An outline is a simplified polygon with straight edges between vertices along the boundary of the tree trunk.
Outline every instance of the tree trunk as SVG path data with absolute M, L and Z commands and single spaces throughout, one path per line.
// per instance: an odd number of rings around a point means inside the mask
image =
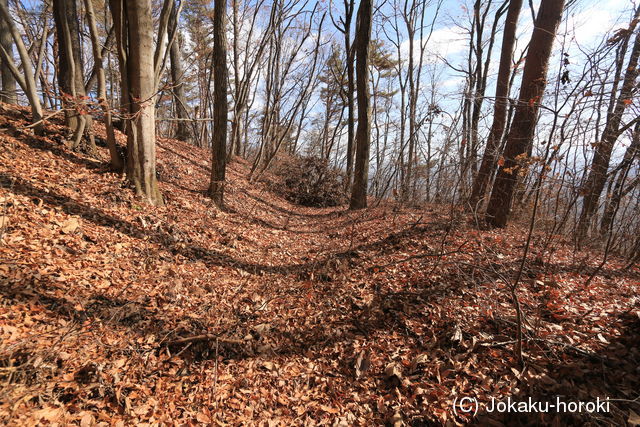
M 160 80 L 166 64 L 167 54 L 167 49 L 170 49 L 175 39 L 173 32 L 169 28 L 169 22 L 175 17 L 174 22 L 175 26 L 174 29 L 177 29 L 177 22 L 179 17 L 179 13 L 174 4 L 174 0 L 164 0 L 163 3 L 157 25 L 157 41 L 155 44 L 155 50 L 153 56 L 155 87 L 159 86 Z
M 136 193 L 152 205 L 163 205 L 163 198 L 158 187 L 156 175 L 155 116 L 155 96 L 153 22 L 151 4 L 151 0 L 139 0 L 134 3 L 121 0 L 110 0 L 118 44 L 118 48 L 122 79 L 122 101 L 127 107 L 127 158 L 126 164 L 127 176 L 135 188 Z
M 98 65 L 104 70 L 104 60 L 105 56 L 109 54 L 114 36 L 114 29 L 112 25 L 107 33 L 107 36 L 104 42 L 99 47 L 99 57 L 102 62 Z M 94 67 L 85 85 L 85 93 L 90 93 L 96 83 L 98 78 L 97 71 L 98 67 L 95 63 Z M 111 62 L 107 61 L 107 67 L 111 71 L 109 66 Z M 95 17 L 95 10 L 93 13 Z M 94 55 L 94 62 L 96 59 Z
M 596 146 L 588 178 L 583 188 L 583 203 L 576 233 L 579 240 L 584 238 L 588 231 L 592 218 L 597 210 L 599 199 L 606 183 L 609 164 L 614 145 L 620 134 L 620 128 L 622 117 L 631 99 L 639 72 L 638 65 L 640 54 L 640 30 L 636 35 L 628 64 L 624 67 L 625 71 L 623 84 L 617 97 L 615 93 L 612 93 L 612 100 L 615 99 L 615 107 L 608 115 L 606 124 L 600 141 Z M 629 31 L 631 35 L 635 27 L 637 21 L 638 11 Z M 622 59 L 617 68 L 622 69 L 624 62 L 624 50 Z
M 358 124 L 356 134 L 356 154 L 353 186 L 350 204 L 350 210 L 367 208 L 367 196 L 370 140 L 370 99 L 368 83 L 369 83 L 369 58 L 373 8 L 371 0 L 361 0 L 358 12 L 356 30 L 357 35 L 354 41 L 356 56 L 357 95 L 358 107 Z
M 214 71 L 214 129 L 212 145 L 212 161 L 210 186 L 208 191 L 215 204 L 219 207 L 223 207 L 225 174 L 226 168 L 226 146 L 228 109 L 227 104 L 227 76 L 225 23 L 226 19 L 226 0 L 214 0 L 214 11 L 213 57 Z
M 239 0 L 232 0 L 232 14 L 233 36 L 233 57 L 234 79 L 234 102 L 233 119 L 231 133 L 231 148 L 235 156 L 241 156 L 242 152 L 241 141 L 243 117 L 244 112 L 241 86 L 240 69 L 240 63 L 239 38 L 240 30 L 239 25 L 239 15 L 238 4 Z
M 471 209 L 475 211 L 478 203 L 484 196 L 489 179 L 496 165 L 500 142 L 506 123 L 506 117 L 509 89 L 509 83 L 517 23 L 523 0 L 511 0 L 507 14 L 503 35 L 500 60 L 497 80 L 493 122 L 488 137 L 481 165 L 475 180 L 469 202 Z
M 561 20 L 565 0 L 542 0 L 536 20 L 523 73 L 522 82 L 518 104 L 514 115 L 513 124 L 509 132 L 504 153 L 504 163 L 498 171 L 489 203 L 487 208 L 486 219 L 489 224 L 495 227 L 502 227 L 506 226 L 510 212 L 514 189 L 520 169 L 519 163 L 526 155 L 532 143 L 537 115 L 546 84 L 546 77 L 549 59 L 558 26 Z
M 73 132 L 72 141 L 72 148 L 78 148 L 85 130 L 90 133 L 89 149 L 95 151 L 95 145 L 91 133 L 92 121 L 86 110 L 85 101 L 85 88 L 83 76 L 83 69 L 80 50 L 79 29 L 76 3 L 75 0 L 53 0 L 53 13 L 58 44 L 58 84 L 61 92 L 62 106 L 65 111 L 66 126 Z
M 117 171 L 121 171 L 124 167 L 123 159 L 118 151 L 112 122 L 111 109 L 108 103 L 106 91 L 106 80 L 103 65 L 103 57 L 100 45 L 94 10 L 92 0 L 84 0 L 86 11 L 88 24 L 90 31 L 93 55 L 94 55 L 94 69 L 93 73 L 96 77 L 98 85 L 98 101 L 103 111 L 104 115 L 103 119 L 107 136 L 107 145 L 109 150 L 112 168 Z
M 129 109 L 128 105 L 129 99 L 129 80 L 128 75 L 129 47 L 129 42 L 125 4 L 123 0 L 109 0 L 109 6 L 111 13 L 116 41 L 116 49 L 118 62 L 120 73 L 119 87 L 118 102 L 114 105 L 118 105 L 122 119 L 116 123 L 116 127 L 123 133 L 127 133 L 127 128 L 129 124 L 127 117 Z M 112 77 L 111 82 L 111 87 L 113 92 L 114 79 Z
M 9 68 L 16 81 L 25 93 L 30 103 L 32 114 L 32 121 L 35 134 L 40 136 L 44 133 L 42 105 L 38 96 L 33 64 L 30 58 L 28 50 L 24 44 L 20 33 L 15 26 L 8 7 L 4 3 L 0 2 L 0 18 L 6 26 L 15 44 L 22 63 L 21 65 L 23 73 L 20 72 L 13 59 L 0 43 L 0 54 L 4 66 Z
M 126 7 L 127 13 L 129 40 L 129 55 L 128 68 L 129 88 L 131 95 L 129 102 L 132 121 L 128 129 L 128 175 L 136 188 L 136 192 L 147 200 L 152 205 L 163 205 L 163 198 L 158 188 L 156 174 L 155 119 L 155 88 L 153 46 L 153 24 L 151 4 L 151 0 L 138 0 L 132 4 L 127 2 Z
M 618 168 L 619 170 L 617 178 L 615 180 L 615 184 L 613 189 L 607 197 L 607 203 L 605 207 L 604 212 L 600 225 L 600 231 L 602 235 L 606 235 L 613 222 L 616 212 L 625 193 L 624 188 L 624 184 L 629 174 L 633 162 L 638 155 L 640 148 L 640 121 L 634 129 L 631 143 L 625 152 L 623 159 Z
M 405 16 L 405 19 L 409 41 L 407 80 L 409 87 L 408 97 L 409 109 L 408 119 L 409 123 L 408 132 L 408 153 L 407 157 L 406 170 L 404 174 L 404 180 L 401 185 L 401 200 L 405 202 L 409 201 L 412 197 L 410 190 L 411 183 L 413 182 L 413 168 L 415 160 L 415 153 L 417 136 L 416 129 L 417 90 L 414 77 L 414 45 L 415 31 L 414 27 L 413 16 Z
M 344 30 L 347 83 L 347 91 L 346 95 L 348 112 L 347 123 L 348 130 L 347 135 L 346 177 L 345 184 L 347 190 L 351 184 L 353 173 L 354 141 L 355 118 L 354 87 L 354 82 L 353 47 L 350 40 L 351 24 L 354 8 L 354 0 L 344 0 L 345 10 Z
M 10 104 L 17 104 L 16 85 L 16 80 L 11 71 L 7 63 L 2 59 L 0 62 L 0 74 L 2 81 L 2 91 L 0 94 L 0 101 Z M 4 20 L 0 18 L 0 45 L 9 56 L 13 57 L 13 42 L 11 33 L 8 26 Z M 7 0 L 0 0 L 4 7 L 7 8 Z
M 184 75 L 184 71 L 182 63 L 181 40 L 180 34 L 176 34 L 175 39 L 170 48 L 171 75 L 173 84 L 173 96 L 174 108 L 176 115 L 179 119 L 174 137 L 179 140 L 189 142 L 192 138 L 189 120 L 189 115 L 186 108 L 186 100 L 183 82 Z M 171 21 L 170 28 L 174 28 L 177 33 L 178 30 L 176 19 L 176 11 L 174 7 Z

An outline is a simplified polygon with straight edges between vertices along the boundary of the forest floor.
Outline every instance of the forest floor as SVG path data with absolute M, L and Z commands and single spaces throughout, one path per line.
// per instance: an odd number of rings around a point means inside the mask
M 26 111 L 0 105 L 0 422 L 13 425 L 142 425 L 147 424 L 304 425 L 458 425 L 470 422 L 485 425 L 569 424 L 618 425 L 638 421 L 640 384 L 640 271 L 613 257 L 585 288 L 586 280 L 603 258 L 599 252 L 576 251 L 558 237 L 545 248 L 546 235 L 535 234 L 518 293 L 525 316 L 525 368 L 514 358 L 515 312 L 508 286 L 518 269 L 527 232 L 521 225 L 495 231 L 480 231 L 467 216 L 444 205 L 409 210 L 387 202 L 363 211 L 301 208 L 273 194 L 265 182 L 247 182 L 248 164 L 236 160 L 229 166 L 225 211 L 217 210 L 204 194 L 209 178 L 209 152 L 174 140 L 158 140 L 160 187 L 166 198 L 166 207 L 154 208 L 139 203 L 121 177 L 108 171 L 104 147 L 99 159 L 65 148 L 60 122 L 48 123 L 45 137 L 35 137 L 25 128 Z M 609 413 L 498 414 L 483 407 L 493 399 L 502 400 L 510 396 L 515 400 L 563 398 L 567 402 L 611 398 Z M 454 403 L 468 395 L 480 403 L 476 416 L 454 409 Z

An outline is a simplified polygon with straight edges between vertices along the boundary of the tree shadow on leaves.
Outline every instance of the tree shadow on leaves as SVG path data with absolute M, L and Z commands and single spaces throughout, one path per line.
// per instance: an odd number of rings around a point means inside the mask
M 523 376 L 519 386 L 520 392 L 509 397 L 512 402 L 543 402 L 544 411 L 519 412 L 512 411 L 518 406 L 512 406 L 510 412 L 487 411 L 500 406 L 493 404 L 486 406 L 490 402 L 481 402 L 478 415 L 468 422 L 474 425 L 516 426 L 545 426 L 626 425 L 632 413 L 640 414 L 640 315 L 633 313 L 626 313 L 619 317 L 620 334 L 606 343 L 600 343 L 600 349 L 586 351 L 577 346 L 550 341 L 540 340 L 528 344 L 549 356 L 543 370 L 539 365 L 531 365 L 526 368 L 537 374 L 533 376 Z M 507 402 L 507 396 L 494 396 L 497 402 Z M 583 410 L 579 410 L 579 402 L 584 402 Z
M 30 147 L 34 149 L 46 152 L 50 152 L 55 155 L 60 157 L 74 164 L 85 167 L 87 169 L 100 170 L 109 171 L 109 164 L 77 155 L 65 147 L 62 142 L 55 144 L 42 138 L 28 136 L 21 139 Z M 56 134 L 54 137 L 60 136 Z
M 222 266 L 240 269 L 251 274 L 265 274 L 296 275 L 323 270 L 337 258 L 359 258 L 358 252 L 381 251 L 389 247 L 393 250 L 402 250 L 401 240 L 411 235 L 429 232 L 429 226 L 409 226 L 400 231 L 391 233 L 377 240 L 356 245 L 349 249 L 338 251 L 328 251 L 324 257 L 296 264 L 275 265 L 262 263 L 257 263 L 235 258 L 219 250 L 206 248 L 194 243 L 188 237 L 186 242 L 179 241 L 169 229 L 164 229 L 162 224 L 152 227 L 146 227 L 138 225 L 51 190 L 39 187 L 32 183 L 15 176 L 0 172 L 0 184 L 6 187 L 12 186 L 12 191 L 34 199 L 38 199 L 49 206 L 61 208 L 67 214 L 80 216 L 83 220 L 88 221 L 100 226 L 109 227 L 116 231 L 137 239 L 147 240 L 161 245 L 173 255 L 180 255 L 192 261 L 201 261 L 210 266 Z M 260 225 L 272 227 L 274 226 L 260 223 Z

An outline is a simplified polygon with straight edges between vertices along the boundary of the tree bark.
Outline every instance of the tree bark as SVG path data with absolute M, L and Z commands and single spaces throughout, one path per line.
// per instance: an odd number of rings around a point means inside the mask
M 131 97 L 129 101 L 132 122 L 128 129 L 128 175 L 135 187 L 138 194 L 146 199 L 152 205 L 163 205 L 163 198 L 158 188 L 156 174 L 155 119 L 155 89 L 153 47 L 153 24 L 151 4 L 151 0 L 138 0 L 132 4 L 128 2 L 125 6 L 127 11 L 129 42 L 129 49 L 128 74 Z
M 112 43 L 114 36 L 114 29 L 112 25 L 108 32 L 105 40 L 101 47 L 99 45 L 99 56 L 103 62 L 105 57 L 110 51 Z M 85 85 L 85 93 L 91 93 L 92 89 L 96 83 L 98 78 L 96 65 L 94 63 L 94 67 Z M 102 62 L 100 65 L 104 71 L 104 65 Z M 95 55 L 94 60 L 95 62 Z M 95 17 L 95 11 L 94 14 Z
M 501 138 L 505 128 L 509 89 L 509 80 L 511 73 L 511 68 L 517 23 L 523 0 L 511 0 L 507 14 L 503 35 L 500 60 L 496 88 L 493 122 L 488 136 L 485 150 L 480 168 L 474 182 L 469 202 L 471 209 L 475 211 L 478 203 L 484 196 L 489 179 L 496 165 Z
M 153 57 L 154 70 L 155 86 L 157 88 L 166 63 L 167 49 L 171 49 L 172 41 L 170 36 L 169 23 L 175 12 L 176 18 L 174 22 L 177 26 L 177 12 L 174 6 L 174 0 L 164 0 L 161 10 L 158 22 L 157 37 L 157 41 Z
M 624 186 L 625 182 L 628 177 L 632 164 L 640 151 L 640 121 L 634 129 L 631 143 L 625 152 L 623 159 L 618 168 L 619 170 L 614 187 L 608 196 L 600 226 L 600 231 L 602 235 L 606 235 L 613 222 L 616 213 L 620 205 L 622 199 L 626 193 Z M 630 191 L 634 188 L 628 185 L 627 190 Z
M 612 92 L 612 100 L 615 98 L 615 106 L 608 115 L 604 130 L 601 137 L 601 141 L 597 144 L 592 161 L 588 178 L 582 190 L 583 200 L 582 209 L 576 231 L 577 238 L 581 240 L 586 236 L 594 215 L 598 207 L 599 199 L 607 180 L 607 172 L 614 145 L 620 134 L 620 127 L 623 114 L 631 99 L 639 72 L 638 65 L 640 54 L 640 31 L 638 31 L 632 48 L 629 61 L 625 67 L 624 81 L 618 96 Z M 631 34 L 637 23 L 637 19 L 640 7 L 629 30 Z M 621 70 L 624 62 L 624 51 L 622 60 L 618 66 Z
M 506 227 L 511 208 L 511 203 L 518 174 L 522 170 L 519 164 L 527 154 L 532 143 L 535 125 L 546 82 L 546 77 L 549 59 L 558 26 L 561 20 L 564 6 L 564 0 L 542 0 L 536 20 L 523 73 L 522 82 L 518 103 L 513 120 L 513 124 L 509 132 L 504 153 L 504 163 L 498 171 L 486 213 L 486 220 L 492 227 Z
M 17 105 L 16 83 L 16 80 L 12 73 L 10 68 L 4 60 L 0 60 L 0 74 L 2 81 L 2 91 L 0 94 L 0 102 Z M 13 57 L 13 42 L 10 30 L 6 22 L 0 18 L 0 45 L 9 56 Z M 4 7 L 7 8 L 7 0 L 0 0 Z
M 373 8 L 372 0 L 361 0 L 357 16 L 356 37 L 354 41 L 356 56 L 357 97 L 358 105 L 358 124 L 356 134 L 356 154 L 354 176 L 350 205 L 351 210 L 367 208 L 367 196 L 370 142 L 370 120 L 369 69 L 369 58 Z
M 99 40 L 92 0 L 84 0 L 86 11 L 88 24 L 90 31 L 91 40 L 94 59 L 94 68 L 93 73 L 96 77 L 98 85 L 98 102 L 102 109 L 104 114 L 103 119 L 107 136 L 107 145 L 109 150 L 112 168 L 117 171 L 123 170 L 124 166 L 123 160 L 118 151 L 116 142 L 111 113 L 111 109 L 108 103 L 106 89 L 106 80 L 103 65 L 103 58 Z
M 214 73 L 214 131 L 212 145 L 212 161 L 210 187 L 208 191 L 215 204 L 219 207 L 224 207 L 224 190 L 226 166 L 227 117 L 228 113 L 227 98 L 227 74 L 226 51 L 226 0 L 214 0 L 214 9 L 213 59 Z
M 233 120 L 231 132 L 231 148 L 235 156 L 241 156 L 242 150 L 241 146 L 242 124 L 243 109 L 241 84 L 240 81 L 240 63 L 239 38 L 240 31 L 239 24 L 239 0 L 232 0 L 232 15 L 233 37 L 233 57 L 234 79 L 234 99 Z M 228 158 L 230 158 L 231 150 L 230 150 Z
M 0 43 L 0 53 L 4 66 L 9 68 L 16 81 L 25 93 L 31 106 L 33 127 L 36 135 L 43 135 L 44 131 L 42 106 L 37 91 L 37 87 L 35 82 L 34 67 L 29 54 L 28 50 L 24 44 L 20 33 L 15 26 L 8 7 L 4 3 L 0 2 L 0 18 L 6 26 L 15 44 L 22 63 L 21 65 L 23 73 L 20 72 L 13 59 Z
M 83 135 L 86 130 L 90 134 L 89 146 L 90 150 L 95 151 L 95 145 L 91 133 L 92 123 L 91 116 L 87 114 L 85 103 L 85 88 L 83 76 L 83 70 L 80 46 L 77 9 L 75 0 L 53 0 L 53 13 L 58 44 L 58 80 L 67 127 L 73 131 L 72 145 L 74 149 L 79 147 Z
M 354 74 L 353 47 L 350 38 L 351 28 L 351 24 L 354 8 L 354 0 L 344 0 L 345 11 L 344 28 L 344 41 L 346 61 L 347 87 L 346 93 L 348 113 L 347 122 L 348 129 L 347 134 L 346 179 L 346 190 L 351 185 L 353 173 L 354 143 L 355 115 L 354 90 Z
M 118 62 L 120 73 L 118 103 L 116 104 L 119 107 L 121 120 L 115 125 L 121 132 L 126 133 L 129 125 L 129 121 L 126 116 L 129 110 L 128 101 L 129 103 L 129 80 L 128 75 L 129 47 L 129 42 L 125 4 L 123 0 L 109 0 L 109 6 L 111 13 L 116 41 L 116 49 Z M 111 79 L 113 92 L 113 87 L 114 79 Z
M 414 76 L 414 51 L 415 25 L 413 13 L 407 14 L 405 10 L 404 18 L 407 30 L 409 45 L 407 71 L 407 76 L 406 80 L 409 87 L 408 98 L 409 108 L 408 119 L 409 123 L 408 130 L 408 148 L 406 168 L 401 185 L 401 199 L 404 203 L 411 199 L 410 187 L 413 181 L 415 157 L 415 152 L 417 144 L 416 119 L 417 100 L 418 90 Z
M 134 187 L 137 194 L 150 204 L 158 206 L 163 204 L 163 198 L 158 187 L 156 175 L 155 116 L 155 96 L 153 22 L 151 4 L 151 0 L 139 0 L 133 3 L 122 0 L 111 0 L 110 2 L 118 44 L 119 60 L 121 66 L 123 103 L 126 107 L 127 119 L 126 131 L 127 135 L 127 155 L 126 164 L 127 176 Z
M 170 48 L 171 75 L 173 84 L 173 96 L 174 108 L 176 115 L 179 119 L 174 137 L 180 141 L 190 142 L 192 138 L 189 122 L 188 123 L 189 115 L 187 109 L 186 99 L 183 81 L 184 75 L 184 71 L 182 62 L 181 41 L 180 33 L 170 36 L 175 39 Z M 174 7 L 171 19 L 170 27 L 174 31 L 178 32 L 176 12 Z

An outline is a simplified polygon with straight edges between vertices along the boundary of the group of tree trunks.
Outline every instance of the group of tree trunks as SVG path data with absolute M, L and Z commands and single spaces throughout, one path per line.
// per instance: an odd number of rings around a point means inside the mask
M 106 46 L 100 41 L 93 1 L 83 0 L 94 62 L 90 79 L 85 81 L 80 35 L 78 3 L 74 0 L 53 0 L 51 5 L 57 44 L 57 82 L 71 147 L 95 151 L 89 93 L 95 93 L 104 121 L 112 168 L 125 172 L 137 194 L 153 206 L 164 204 L 156 176 L 156 103 L 165 62 L 169 59 L 171 87 L 162 89 L 171 93 L 176 124 L 174 137 L 186 141 L 198 140 L 200 132 L 190 116 L 185 89 L 181 34 L 179 30 L 181 2 L 163 0 L 156 31 L 151 1 L 108 0 L 108 6 L 113 26 L 107 37 L 114 35 L 120 75 L 119 107 L 112 112 L 107 99 L 107 85 L 103 61 Z M 466 204 L 475 213 L 484 212 L 483 219 L 492 227 L 503 227 L 508 223 L 518 182 L 527 174 L 539 112 L 547 80 L 547 71 L 558 26 L 565 10 L 565 0 L 542 0 L 535 16 L 535 24 L 527 50 L 518 98 L 508 113 L 518 21 L 524 1 L 506 0 L 496 8 L 487 50 L 483 34 L 490 8 L 475 0 L 470 37 L 469 59 L 475 55 L 475 69 L 468 72 L 468 95 L 463 101 L 463 137 L 467 144 L 461 144 L 461 177 L 468 173 L 473 177 Z M 356 6 L 353 0 L 343 0 L 344 14 L 337 21 L 330 15 L 336 29 L 343 35 L 345 60 L 333 53 L 326 64 L 334 70 L 319 79 L 327 85 L 324 93 L 326 110 L 321 157 L 328 159 L 336 133 L 330 138 L 330 120 L 340 121 L 346 109 L 346 165 L 345 190 L 350 193 L 350 209 L 361 209 L 367 206 L 372 119 L 370 69 L 397 70 L 403 108 L 407 99 L 408 127 L 400 126 L 400 195 L 403 202 L 411 199 L 416 163 L 417 131 L 416 114 L 425 44 L 430 38 L 423 33 L 426 2 L 403 11 L 409 43 L 407 76 L 400 75 L 400 59 L 395 63 L 372 42 L 373 0 L 360 0 L 352 29 Z M 283 31 L 276 28 L 287 6 L 276 0 L 272 6 L 264 37 L 256 39 L 253 58 L 240 58 L 248 52 L 251 36 L 244 47 L 239 36 L 241 18 L 254 23 L 258 14 L 240 16 L 238 0 L 231 0 L 233 39 L 231 49 L 232 65 L 227 62 L 227 0 L 213 0 L 213 44 L 209 82 L 213 81 L 212 112 L 212 165 L 208 193 L 217 206 L 224 206 L 225 168 L 231 155 L 246 155 L 241 141 L 244 136 L 243 120 L 250 108 L 249 88 L 262 63 L 268 66 L 265 85 L 268 91 L 262 128 L 264 138 L 250 174 L 268 167 L 281 146 L 290 143 L 293 119 L 307 107 L 309 89 L 313 76 L 300 86 L 299 98 L 292 106 L 289 125 L 283 127 L 280 106 L 285 89 L 280 76 L 290 69 L 281 47 Z M 599 228 L 604 234 L 610 228 L 623 196 L 631 188 L 624 184 L 638 151 L 639 119 L 623 124 L 623 116 L 636 90 L 640 52 L 640 34 L 637 30 L 640 7 L 636 7 L 629 28 L 616 34 L 616 67 L 604 129 L 595 147 L 587 177 L 581 190 L 582 203 L 576 229 L 579 239 L 588 235 L 608 180 L 607 200 Z M 0 76 L 2 80 L 1 102 L 17 104 L 17 86 L 22 89 L 32 109 L 33 130 L 38 135 L 43 133 L 43 108 L 36 84 L 42 65 L 42 54 L 33 56 L 34 46 L 27 50 L 6 0 L 0 0 Z M 475 159 L 479 143 L 478 124 L 486 87 L 491 51 L 500 19 L 505 14 L 492 120 L 479 168 Z M 634 128 L 634 137 L 612 179 L 608 173 L 615 143 L 624 131 Z M 119 153 L 114 132 L 114 114 L 122 118 L 127 139 L 126 155 Z M 231 129 L 227 131 L 228 124 L 229 64 L 234 76 Z M 376 101 L 383 97 L 374 81 L 373 121 L 378 130 Z M 323 17 L 320 21 L 312 75 L 317 64 Z M 301 47 L 312 34 L 309 28 L 296 43 Z M 420 56 L 414 57 L 414 43 L 420 43 Z M 336 104 L 342 101 L 343 108 L 338 119 Z M 439 114 L 435 103 L 429 107 L 432 115 Z M 21 61 L 14 61 L 14 48 Z M 268 51 L 270 56 L 263 62 L 263 54 Z M 402 40 L 397 39 L 398 56 Z M 408 156 L 405 160 L 405 138 Z

